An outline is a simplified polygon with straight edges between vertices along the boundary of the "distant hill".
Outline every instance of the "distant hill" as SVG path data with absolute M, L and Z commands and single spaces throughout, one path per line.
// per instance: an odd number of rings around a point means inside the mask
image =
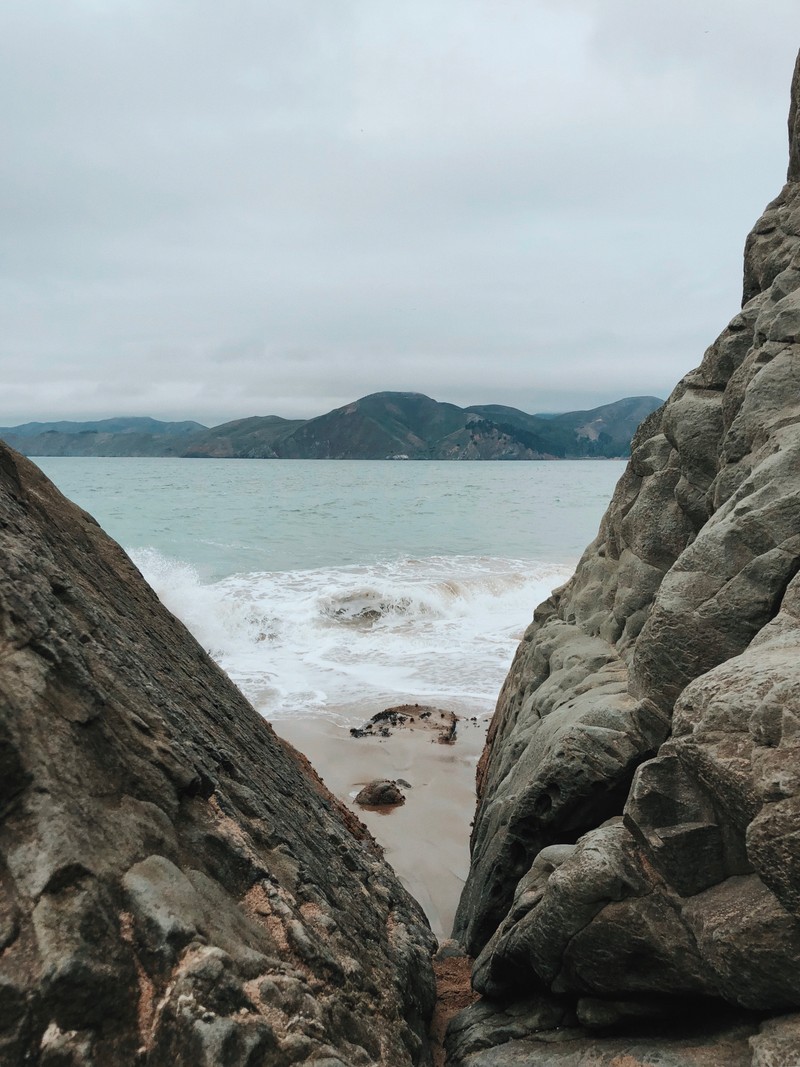
M 664 402 L 657 398 L 647 396 L 626 398 L 619 401 L 589 410 L 572 412 L 554 416 L 551 422 L 581 437 L 594 441 L 602 440 L 615 442 L 630 441 L 635 431 L 644 418 Z
M 0 428 L 0 435 L 10 432 L 19 437 L 34 437 L 43 433 L 59 433 L 70 434 L 90 432 L 109 434 L 147 434 L 172 436 L 208 429 L 202 424 L 194 421 L 172 422 L 164 422 L 148 417 L 117 417 L 100 420 L 81 422 L 62 421 L 45 423 L 41 422 L 32 422 L 6 429 Z
M 309 421 L 275 444 L 276 455 L 287 458 L 350 459 L 371 459 L 404 456 L 408 458 L 433 458 L 437 447 L 449 434 L 465 426 L 465 411 L 454 405 L 437 402 L 422 394 L 391 392 L 370 395 Z
M 0 436 L 18 450 L 32 456 L 156 456 L 224 458 L 521 460 L 626 456 L 634 431 L 643 418 L 663 403 L 656 397 L 631 397 L 590 410 L 544 416 L 501 405 L 473 405 L 465 409 L 412 392 L 377 392 L 310 420 L 289 420 L 276 416 L 253 416 L 209 428 L 195 422 L 162 422 L 147 418 L 120 418 L 86 422 L 28 423 L 18 427 L 0 428 Z
M 147 417 L 120 417 L 101 420 L 82 422 L 63 421 L 47 423 L 33 422 L 10 428 L 0 428 L 0 437 L 17 450 L 29 456 L 182 456 L 190 439 L 195 435 L 208 432 L 208 428 L 196 421 L 164 422 Z
M 626 398 L 594 409 L 557 414 L 541 414 L 531 415 L 513 408 L 497 405 L 474 406 L 470 409 L 510 432 L 535 451 L 548 451 L 559 458 L 580 457 L 613 457 L 627 455 L 635 431 L 644 418 L 663 403 L 659 398 L 647 396 Z
M 306 424 L 304 420 L 289 420 L 276 416 L 252 416 L 220 425 L 192 438 L 188 443 L 183 455 L 194 458 L 275 458 L 273 443 L 280 438 L 287 436 L 293 430 Z

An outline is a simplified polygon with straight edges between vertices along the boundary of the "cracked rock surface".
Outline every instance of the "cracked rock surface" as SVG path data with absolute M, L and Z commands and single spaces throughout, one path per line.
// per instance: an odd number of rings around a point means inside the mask
M 451 1063 L 479 1065 L 582 1063 L 580 1047 L 596 1050 L 596 1063 L 637 1062 L 657 1052 L 664 1064 L 727 1063 L 788 1065 L 800 1061 L 800 1031 L 789 1013 L 800 1005 L 800 385 L 800 59 L 792 85 L 789 180 L 746 239 L 743 307 L 659 411 L 646 418 L 633 441 L 632 456 L 595 538 L 572 579 L 537 609 L 502 690 L 479 771 L 471 867 L 453 932 L 476 959 L 472 982 L 485 999 L 451 1029 Z M 705 1004 L 751 1019 L 746 1033 L 722 1021 L 698 1052 L 667 1048 L 654 1020 L 672 1010 L 671 1037 Z M 595 1038 L 579 1046 L 593 1017 L 620 1031 L 634 1018 L 653 1032 L 643 1045 L 612 1049 Z M 576 1040 L 525 1050 L 521 1044 L 557 1027 Z M 561 1023 L 519 1023 L 557 1010 L 565 1013 Z
M 422 913 L 394 876 L 363 826 L 331 796 L 303 758 L 278 738 L 182 626 L 159 602 L 122 550 L 84 513 L 66 500 L 30 462 L 0 444 L 0 1064 L 51 1067 L 255 1067 L 313 1063 L 319 1067 L 400 1066 L 430 1063 L 426 1029 L 433 1006 L 432 936 Z

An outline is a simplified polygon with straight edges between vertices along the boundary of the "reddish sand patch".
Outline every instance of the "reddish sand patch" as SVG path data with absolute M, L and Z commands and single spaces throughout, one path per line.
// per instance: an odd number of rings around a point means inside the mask
M 433 964 L 437 982 L 437 1003 L 431 1023 L 430 1033 L 433 1049 L 433 1057 L 434 1067 L 445 1067 L 445 1056 L 443 1042 L 447 1026 L 452 1017 L 479 998 L 472 988 L 470 979 L 473 960 L 465 956 L 434 960 Z

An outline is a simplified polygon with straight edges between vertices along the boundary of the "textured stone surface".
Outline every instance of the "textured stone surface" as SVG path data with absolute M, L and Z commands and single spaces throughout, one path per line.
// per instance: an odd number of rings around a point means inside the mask
M 800 1031 L 796 1017 L 790 1016 L 762 1024 L 758 1017 L 718 1009 L 684 1000 L 668 1004 L 579 1000 L 577 1008 L 563 999 L 540 996 L 524 1004 L 494 1005 L 482 1000 L 465 1009 L 451 1021 L 446 1040 L 449 1064 L 456 1063 L 465 1067 L 648 1067 L 792 1067 Z
M 280 740 L 148 588 L 124 553 L 23 458 L 1 447 L 0 469 L 0 1063 L 70 1067 L 139 1064 L 151 1067 L 252 1067 L 314 1062 L 317 1066 L 426 1064 L 429 1060 L 425 1030 L 433 1005 L 432 938 L 421 912 L 394 877 L 363 827 L 330 795 L 303 759 Z
M 360 790 L 355 799 L 357 803 L 363 806 L 397 806 L 405 803 L 405 797 L 395 781 L 383 780 L 374 780 Z
M 708 1032 L 696 1037 L 678 1037 L 664 1033 L 642 1036 L 609 1038 L 600 1043 L 593 1037 L 560 1034 L 554 1042 L 552 1032 L 546 1037 L 513 1040 L 460 1058 L 458 1062 L 468 1067 L 587 1067 L 702 1067 L 754 1067 L 757 1061 L 761 1067 L 791 1067 L 795 1060 L 779 1059 L 754 1060 L 748 1041 L 749 1029 L 732 1026 L 726 1030 Z
M 793 80 L 789 182 L 756 225 L 746 244 L 743 307 L 661 409 L 644 421 L 597 538 L 585 553 L 572 580 L 536 611 L 502 691 L 478 775 L 479 801 L 472 841 L 472 866 L 457 915 L 455 934 L 476 957 L 472 981 L 483 997 L 485 1052 L 455 1041 L 452 1062 L 469 1064 L 584 1063 L 578 1051 L 524 1051 L 525 1036 L 486 1038 L 494 1012 L 499 1020 L 551 998 L 573 1005 L 579 1022 L 608 1018 L 610 1028 L 622 1026 L 619 1005 L 663 1006 L 680 1001 L 732 1005 L 742 1011 L 782 1013 L 800 1007 L 800 428 L 800 278 L 799 63 Z M 657 1063 L 772 1063 L 785 1067 L 800 1060 L 783 1055 L 796 1039 L 796 1022 L 785 1015 L 748 1042 L 739 1034 L 735 1049 L 708 1060 L 719 1034 L 701 1052 L 665 1051 Z M 614 1046 L 623 1063 L 650 1062 L 641 1050 Z M 586 1062 L 616 1063 L 604 1038 Z

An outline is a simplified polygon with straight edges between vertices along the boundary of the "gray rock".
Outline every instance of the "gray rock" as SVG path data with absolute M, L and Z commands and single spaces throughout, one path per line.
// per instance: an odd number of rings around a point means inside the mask
M 796 1014 L 780 1017 L 769 1021 L 760 1026 L 758 1033 L 749 1038 L 752 1052 L 752 1067 L 787 1067 L 791 1064 L 800 1063 L 800 1017 Z
M 440 942 L 435 958 L 438 961 L 449 959 L 461 958 L 465 958 L 466 955 L 463 948 L 458 942 L 453 939 L 446 939 Z
M 797 1060 L 795 1017 L 780 1016 L 757 1032 L 719 1028 L 698 1044 L 620 1040 L 629 1022 L 698 998 L 748 1011 L 783 1013 L 800 1005 L 800 773 L 797 762 L 800 726 L 800 283 L 799 59 L 793 84 L 789 183 L 755 226 L 745 250 L 744 306 L 668 400 L 636 433 L 630 462 L 599 529 L 570 582 L 537 609 L 502 690 L 479 771 L 471 866 L 453 932 L 476 957 L 472 982 L 484 994 L 478 1043 L 453 1039 L 453 1064 L 576 1063 L 644 1062 L 790 1064 Z M 520 1036 L 507 1027 L 509 1003 L 521 1013 L 553 996 L 573 1006 L 582 1027 L 608 1027 L 620 1036 L 549 1042 L 559 1034 Z
M 555 1042 L 552 1034 L 511 1041 L 455 1060 L 463 1067 L 583 1067 L 642 1067 L 656 1064 L 663 1067 L 755 1067 L 748 1041 L 749 1030 L 732 1024 L 726 1029 L 708 1032 L 696 1037 L 676 1037 L 671 1034 L 659 1033 L 649 1036 L 609 1038 L 601 1042 L 595 1037 L 560 1034 Z M 790 1067 L 792 1060 L 760 1060 L 760 1067 Z
M 640 1067 L 646 1064 L 661 1067 L 746 1067 L 760 1063 L 762 1067 L 790 1067 L 791 1058 L 768 1060 L 769 1054 L 791 1050 L 796 1033 L 795 1017 L 784 1017 L 759 1028 L 759 1019 L 699 1008 L 688 1001 L 669 1004 L 579 1000 L 577 1013 L 564 999 L 538 996 L 525 1003 L 511 1002 L 500 1005 L 479 1001 L 453 1018 L 446 1037 L 447 1063 L 459 1067 L 609 1067 Z M 617 1026 L 621 1033 L 598 1032 L 609 1024 Z M 753 1057 L 753 1049 L 761 1048 L 762 1060 Z
M 426 1030 L 435 995 L 430 957 L 436 945 L 420 909 L 398 882 L 364 828 L 326 789 L 303 758 L 279 740 L 175 618 L 163 608 L 124 553 L 85 514 L 65 500 L 31 463 L 0 445 L 0 964 L 0 1062 L 74 1067 L 145 1063 L 150 1067 L 252 1067 L 256 1064 L 420 1065 L 430 1063 Z

